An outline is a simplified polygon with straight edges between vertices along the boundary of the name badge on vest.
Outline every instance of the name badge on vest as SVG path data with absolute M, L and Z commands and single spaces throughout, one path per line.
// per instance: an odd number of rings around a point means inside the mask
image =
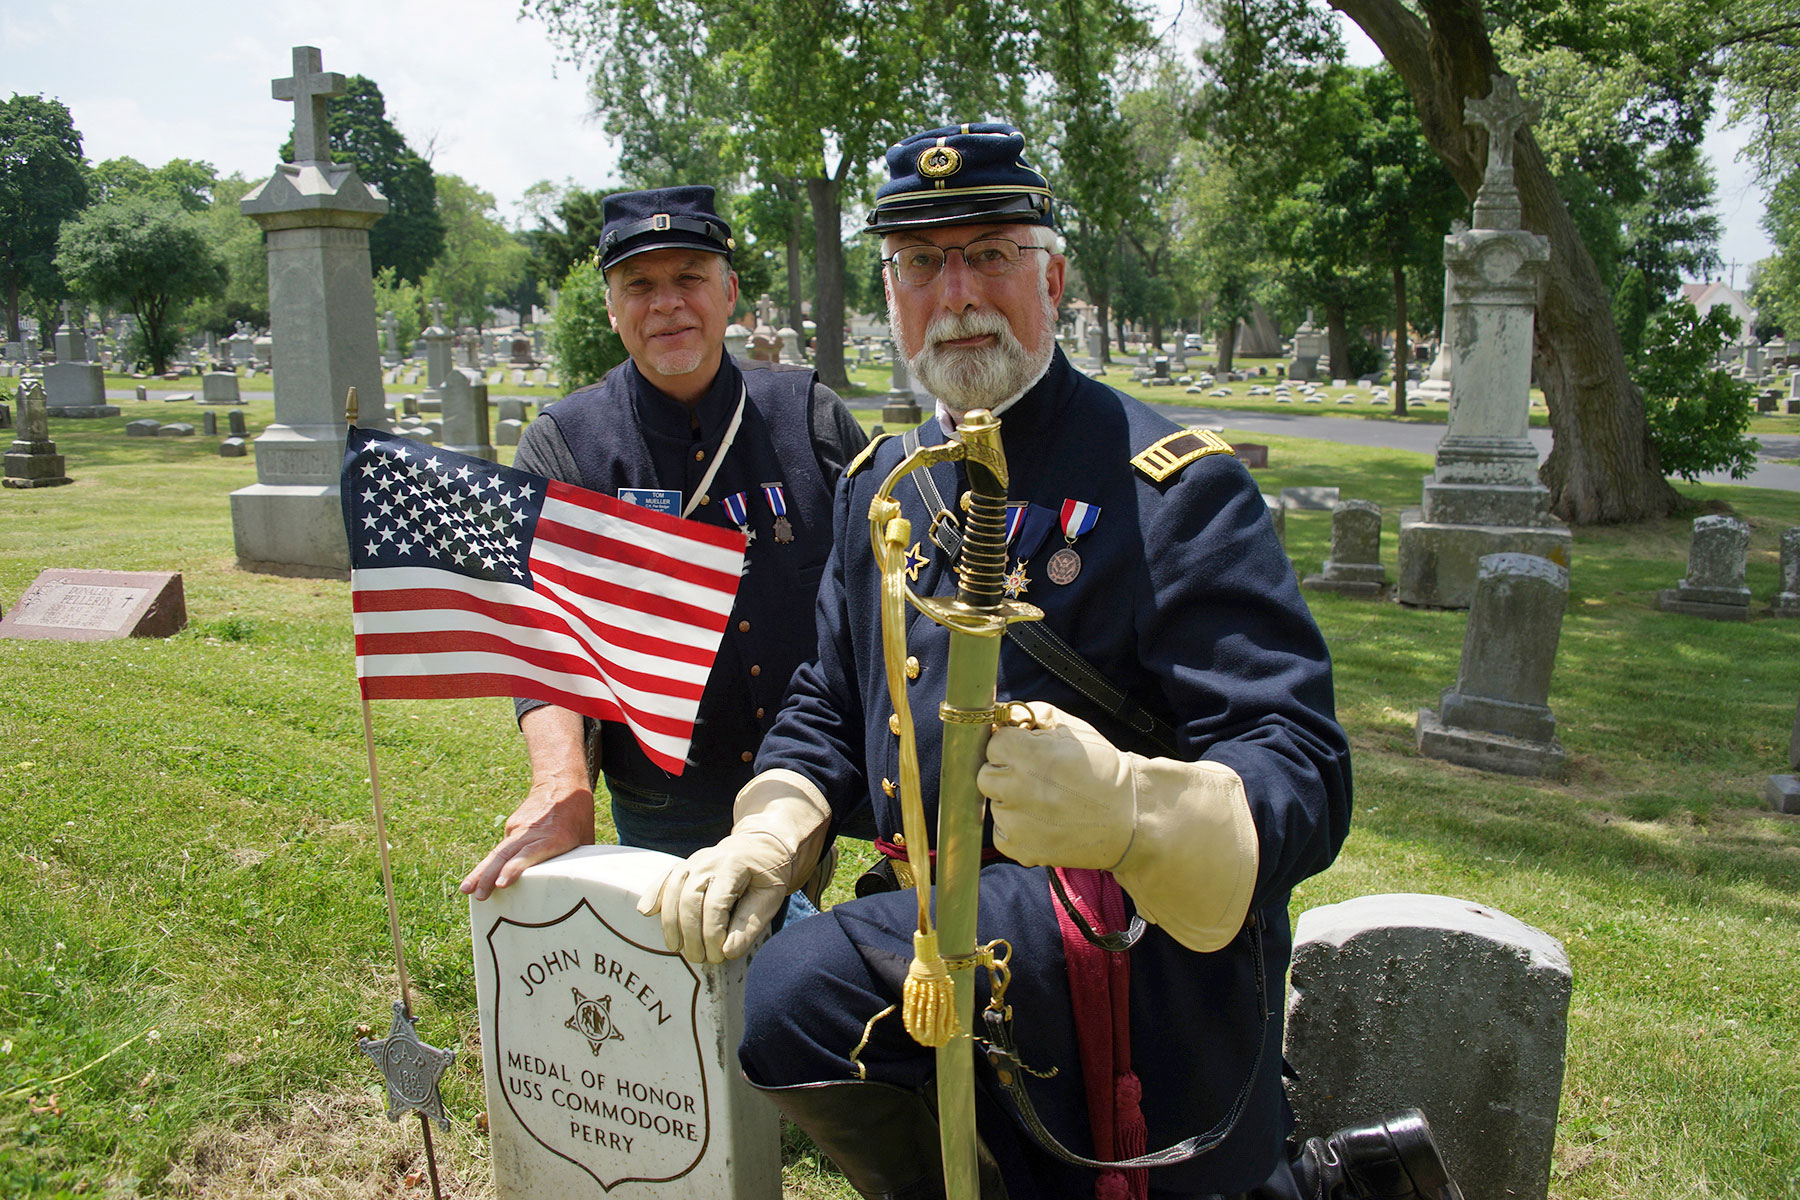
M 649 510 L 674 516 L 679 516 L 681 512 L 682 493 L 678 490 L 641 488 L 621 488 L 617 496 L 621 501 L 643 507 Z

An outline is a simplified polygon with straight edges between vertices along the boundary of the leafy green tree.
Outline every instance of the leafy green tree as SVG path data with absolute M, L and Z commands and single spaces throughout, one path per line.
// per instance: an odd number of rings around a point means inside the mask
M 0 286 L 3 290 L 7 339 L 20 341 L 19 314 L 22 291 L 33 293 L 48 307 L 66 293 L 54 262 L 60 225 L 88 204 L 88 191 L 80 136 L 66 107 L 56 100 L 16 94 L 0 105 Z
M 454 322 L 486 326 L 489 305 L 503 299 L 524 275 L 530 250 L 508 232 L 495 213 L 495 197 L 455 175 L 437 174 L 438 207 L 445 233 L 443 253 L 421 281 L 426 294 L 446 302 Z
M 1745 477 L 1755 468 L 1758 442 L 1746 436 L 1754 388 L 1715 365 L 1721 349 L 1734 343 L 1742 325 L 1723 305 L 1712 309 L 1702 318 L 1690 303 L 1680 302 L 1668 306 L 1653 323 L 1638 380 L 1643 391 L 1646 414 L 1661 462 L 1669 472 L 1692 482 L 1705 472 L 1724 471 L 1737 480 Z
M 1800 169 L 1780 178 L 1769 191 L 1762 223 L 1772 242 L 1774 254 L 1757 265 L 1751 296 L 1761 317 L 1784 330 L 1800 334 Z
M 77 294 L 96 302 L 130 311 L 137 319 L 153 370 L 163 372 L 178 340 L 175 316 L 186 303 L 222 292 L 227 284 L 227 265 L 213 245 L 204 221 L 170 201 L 136 197 L 94 206 L 65 224 L 58 239 L 57 267 Z
M 149 196 L 173 201 L 186 211 L 196 213 L 206 211 L 213 203 L 217 174 L 211 164 L 196 160 L 176 158 L 153 170 L 134 158 L 127 156 L 104 161 L 94 168 L 89 179 L 94 202 L 108 202 L 135 196 Z
M 372 268 L 394 267 L 402 278 L 417 282 L 444 251 L 446 226 L 439 213 L 435 175 L 428 161 L 412 149 L 387 117 L 384 98 L 376 82 L 354 74 L 346 80 L 346 93 L 329 102 L 330 142 L 332 160 L 350 164 L 389 201 L 390 209 L 369 231 Z M 291 161 L 294 152 L 291 135 L 279 151 L 282 161 Z
M 268 327 L 269 319 L 267 257 L 262 229 L 240 211 L 239 202 L 254 184 L 236 173 L 212 183 L 213 204 L 200 214 L 214 246 L 226 263 L 228 279 L 223 293 L 195 302 L 186 317 L 198 326 L 222 335 L 231 332 L 240 321 L 254 327 Z
M 611 327 L 605 304 L 605 281 L 597 266 L 591 262 L 576 262 L 562 282 L 558 304 L 553 314 L 550 343 L 557 360 L 560 383 L 567 390 L 597 382 L 628 357 L 624 344 Z
M 394 268 L 386 267 L 375 273 L 373 281 L 375 310 L 379 327 L 385 320 L 384 314 L 391 311 L 395 314 L 397 346 L 403 358 L 410 353 L 410 348 L 426 326 L 428 317 L 424 290 L 418 284 L 402 279 Z
M 1636 366 L 1642 357 L 1650 310 L 1649 293 L 1644 274 L 1640 269 L 1632 268 L 1626 274 L 1615 293 L 1613 303 L 1613 316 L 1627 360 Z

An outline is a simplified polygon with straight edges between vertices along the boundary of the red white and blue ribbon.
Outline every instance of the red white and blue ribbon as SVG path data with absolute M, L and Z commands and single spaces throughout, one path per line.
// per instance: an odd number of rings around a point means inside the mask
M 783 486 L 780 482 L 763 484 L 762 489 L 771 512 L 777 517 L 786 516 L 786 504 Z
M 741 528 L 748 524 L 747 501 L 747 492 L 741 492 L 724 497 L 720 502 L 731 522 Z
M 1091 531 L 1096 523 L 1101 511 L 1099 506 L 1072 499 L 1065 499 L 1060 513 L 1061 527 L 1065 537 L 1072 540 Z
M 1029 507 L 1029 502 L 1008 502 L 1005 531 L 1006 544 L 1010 545 L 1014 542 L 1019 531 L 1022 526 Z

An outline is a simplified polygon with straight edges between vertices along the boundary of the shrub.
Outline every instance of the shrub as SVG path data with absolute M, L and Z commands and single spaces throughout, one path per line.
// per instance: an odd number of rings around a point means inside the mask
M 590 260 L 573 265 L 561 285 L 552 321 L 551 347 L 557 358 L 559 382 L 565 389 L 572 390 L 598 381 L 610 370 L 628 357 L 623 342 L 611 328 L 605 308 L 605 283 L 601 272 Z
M 1677 302 L 1660 313 L 1648 332 L 1643 363 L 1636 371 L 1636 381 L 1642 390 L 1651 436 L 1663 470 L 1692 482 L 1705 472 L 1724 470 L 1737 480 L 1746 477 L 1754 467 L 1758 443 L 1745 435 L 1751 413 L 1752 385 L 1734 378 L 1714 364 L 1720 351 L 1737 337 L 1741 322 L 1721 306 L 1701 317 L 1690 303 Z

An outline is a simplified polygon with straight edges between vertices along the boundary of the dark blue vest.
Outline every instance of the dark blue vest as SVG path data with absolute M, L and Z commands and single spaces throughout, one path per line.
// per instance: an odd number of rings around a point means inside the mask
M 671 488 L 692 499 L 718 450 L 741 393 L 748 389 L 742 423 L 693 519 L 720 526 L 732 526 L 720 500 L 743 492 L 752 534 L 746 568 L 715 666 L 702 699 L 687 769 L 674 777 L 645 758 L 627 727 L 611 721 L 600 726 L 600 764 L 607 778 L 646 795 L 714 801 L 727 811 L 738 789 L 750 778 L 755 751 L 777 712 L 793 670 L 815 653 L 814 608 L 820 577 L 831 544 L 832 484 L 821 472 L 811 433 L 813 371 L 760 369 L 743 372 L 727 357 L 708 392 L 692 411 L 658 391 L 628 361 L 596 385 L 576 391 L 545 411 L 576 458 L 580 476 L 568 482 L 612 496 L 624 488 Z M 781 484 L 793 540 L 780 543 L 764 484 Z

